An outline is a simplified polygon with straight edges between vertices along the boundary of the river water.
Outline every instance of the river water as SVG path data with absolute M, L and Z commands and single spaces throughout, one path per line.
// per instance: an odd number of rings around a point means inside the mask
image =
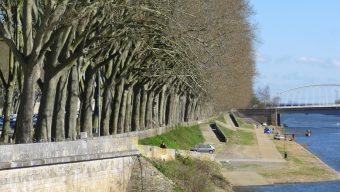
M 329 110 L 327 111 L 306 111 L 298 113 L 291 113 L 281 114 L 281 122 L 288 126 L 285 132 L 297 133 L 295 138 L 297 142 L 305 146 L 310 151 L 330 166 L 339 172 L 340 172 L 340 110 Z M 233 190 L 237 192 L 284 192 L 288 191 L 295 192 L 340 192 L 340 181 L 335 181 L 331 182 L 306 183 L 300 184 L 284 184 L 268 186 L 250 187 L 237 187 Z M 306 137 L 304 134 L 308 128 L 312 131 L 312 137 Z

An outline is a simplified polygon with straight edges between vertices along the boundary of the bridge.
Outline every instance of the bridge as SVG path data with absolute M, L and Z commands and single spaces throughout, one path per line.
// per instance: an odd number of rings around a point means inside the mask
M 265 121 L 270 124 L 275 125 L 280 125 L 280 113 L 284 113 L 304 111 L 323 111 L 336 109 L 340 109 L 340 85 L 336 84 L 319 84 L 317 85 L 309 85 L 298 87 L 280 92 L 270 101 L 265 103 L 268 103 L 264 109 L 241 109 L 238 111 L 246 116 L 250 116 L 260 121 Z

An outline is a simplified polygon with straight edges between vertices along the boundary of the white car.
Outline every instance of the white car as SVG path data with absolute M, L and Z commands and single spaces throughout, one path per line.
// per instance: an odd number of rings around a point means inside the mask
M 276 134 L 274 137 L 275 140 L 284 140 L 285 138 L 285 136 L 284 135 Z

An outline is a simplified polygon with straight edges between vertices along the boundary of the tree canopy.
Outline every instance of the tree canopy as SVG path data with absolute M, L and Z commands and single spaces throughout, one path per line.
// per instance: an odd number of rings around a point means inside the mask
M 0 0 L 0 36 L 10 49 L 10 59 L 7 65 L 6 78 L 1 78 L 6 91 L 4 110 L 5 122 L 9 122 L 10 113 L 18 113 L 14 136 L 17 143 L 49 141 L 62 141 L 66 139 L 75 139 L 80 132 L 86 132 L 89 137 L 114 134 L 176 124 L 205 118 L 212 115 L 217 111 L 246 106 L 251 98 L 252 92 L 252 81 L 254 73 L 254 56 L 253 52 L 254 30 L 249 18 L 252 12 L 247 0 L 216 0 L 212 1 L 196 0 L 181 1 L 173 0 L 155 0 L 151 1 L 131 0 L 49 0 Z M 31 120 L 34 114 L 33 109 L 38 100 L 40 104 L 37 122 Z M 6 123 L 1 141 L 6 142 L 10 125 Z M 13 101 L 14 90 L 20 93 L 18 99 Z M 4 76 L 5 72 L 1 69 L 0 73 Z

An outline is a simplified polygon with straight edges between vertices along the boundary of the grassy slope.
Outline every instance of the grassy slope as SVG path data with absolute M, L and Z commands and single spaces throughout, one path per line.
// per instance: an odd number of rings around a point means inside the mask
M 225 117 L 224 119 L 224 114 L 220 114 L 222 115 L 218 116 L 217 120 L 221 122 L 226 124 Z
M 229 129 L 222 126 L 220 126 L 220 128 L 225 135 L 228 139 L 228 143 L 232 144 L 245 145 L 250 145 L 254 143 L 255 141 L 255 134 L 252 132 L 245 131 L 243 130 L 237 129 L 237 131 L 233 131 Z
M 251 124 L 249 124 L 245 122 L 244 121 L 243 119 L 239 117 L 234 114 L 234 116 L 236 120 L 241 128 L 249 128 L 250 129 L 255 127 Z
M 189 149 L 194 146 L 196 145 L 204 142 L 204 139 L 201 131 L 198 125 L 193 125 L 195 126 L 187 127 L 180 127 L 170 132 L 160 135 L 139 140 L 139 144 L 144 145 L 149 145 L 158 146 L 160 145 L 163 140 L 167 146 L 167 148 L 180 149 Z
M 166 176 L 176 183 L 179 187 L 175 189 L 176 192 L 189 191 L 187 192 L 215 191 L 215 189 L 220 189 L 220 191 L 232 191 L 230 184 L 226 181 L 221 173 L 221 167 L 217 163 L 209 161 L 202 161 L 197 159 L 185 158 L 177 155 L 176 160 L 172 161 L 153 161 L 153 165 L 161 172 Z

